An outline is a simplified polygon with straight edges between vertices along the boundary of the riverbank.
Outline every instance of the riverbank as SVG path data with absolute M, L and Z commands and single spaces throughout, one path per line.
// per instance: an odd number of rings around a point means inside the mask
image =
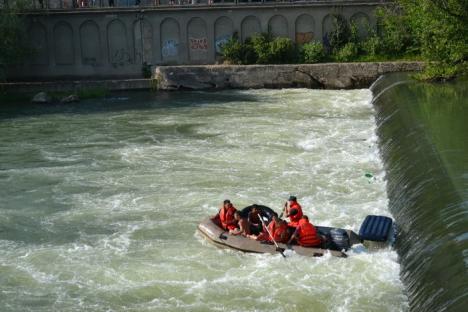
M 370 63 L 337 63 L 315 64 L 263 65 L 214 65 L 192 66 L 159 66 L 154 69 L 153 78 L 147 79 L 82 80 L 70 81 L 16 82 L 0 83 L 0 89 L 3 93 L 14 94 L 31 94 L 35 92 L 77 92 L 81 90 L 98 89 L 110 91 L 149 90 L 153 89 L 162 91 L 187 90 L 251 89 L 267 88 L 269 89 L 302 87 L 312 89 L 344 89 L 367 88 L 381 75 L 392 72 L 413 72 L 422 70 L 425 65 L 421 62 L 374 62 Z

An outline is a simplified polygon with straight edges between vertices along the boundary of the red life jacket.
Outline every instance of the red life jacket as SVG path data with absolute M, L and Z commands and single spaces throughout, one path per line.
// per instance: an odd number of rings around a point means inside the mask
M 316 229 L 311 223 L 304 219 L 301 219 L 297 228 L 298 233 L 297 231 L 298 236 L 297 239 L 299 245 L 306 247 L 315 247 L 320 246 L 321 242 L 321 240 L 318 234 L 317 233 Z
M 288 228 L 287 224 L 283 223 L 279 224 L 281 225 L 275 227 L 273 236 L 276 241 L 279 242 L 285 243 L 287 242 L 289 238 L 287 234 L 288 230 Z
M 292 202 L 289 208 L 288 213 L 293 209 L 295 209 L 297 210 L 297 214 L 289 216 L 290 222 L 293 226 L 297 224 L 302 217 L 303 215 L 302 208 L 300 204 L 296 202 Z
M 226 209 L 224 206 L 219 212 L 220 219 L 222 226 L 225 230 L 235 229 L 236 225 L 235 224 L 231 224 L 231 222 L 235 220 L 234 217 L 234 213 L 236 212 L 236 208 L 233 206 L 231 206 Z

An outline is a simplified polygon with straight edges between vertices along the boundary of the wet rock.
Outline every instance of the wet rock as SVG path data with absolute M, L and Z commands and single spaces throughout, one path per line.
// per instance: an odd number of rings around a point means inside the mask
M 80 101 L 79 97 L 75 94 L 70 94 L 72 95 L 69 95 L 65 97 L 64 97 L 59 101 L 62 103 L 67 103 L 78 102 Z
M 33 103 L 49 103 L 51 100 L 50 96 L 45 92 L 40 92 L 35 95 L 34 96 L 31 101 Z

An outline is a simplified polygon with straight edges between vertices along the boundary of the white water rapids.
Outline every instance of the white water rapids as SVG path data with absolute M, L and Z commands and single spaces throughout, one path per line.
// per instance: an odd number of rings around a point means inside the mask
M 0 112 L 0 311 L 343 311 L 407 311 L 407 300 L 399 275 L 399 266 L 396 252 L 389 249 L 370 253 L 360 245 L 351 250 L 347 259 L 329 257 L 307 258 L 293 254 L 285 260 L 279 255 L 255 255 L 220 249 L 206 242 L 196 231 L 197 223 L 208 215 L 215 214 L 221 201 L 228 197 L 239 208 L 255 203 L 266 205 L 278 211 L 290 193 L 295 195 L 314 224 L 351 228 L 356 232 L 367 214 L 389 215 L 383 170 L 377 147 L 370 90 L 336 91 L 290 89 L 284 90 L 229 91 L 215 93 L 195 92 L 150 95 L 129 93 L 128 97 L 86 101 L 72 106 L 24 107 Z M 366 178 L 365 173 L 371 173 L 375 178 Z

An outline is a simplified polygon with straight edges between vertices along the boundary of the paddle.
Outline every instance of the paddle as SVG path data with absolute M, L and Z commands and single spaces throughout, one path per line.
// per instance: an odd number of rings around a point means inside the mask
M 270 232 L 268 228 L 265 224 L 262 216 L 258 216 L 261 218 L 259 218 L 263 226 L 266 230 L 270 237 L 274 243 L 276 247 L 276 251 L 280 252 L 283 257 L 286 258 L 286 256 L 284 254 L 285 249 L 280 247 L 279 246 Z
M 281 219 L 283 215 L 287 205 L 287 202 L 286 202 L 283 207 L 283 210 L 282 210 L 280 215 L 279 216 L 280 220 Z

